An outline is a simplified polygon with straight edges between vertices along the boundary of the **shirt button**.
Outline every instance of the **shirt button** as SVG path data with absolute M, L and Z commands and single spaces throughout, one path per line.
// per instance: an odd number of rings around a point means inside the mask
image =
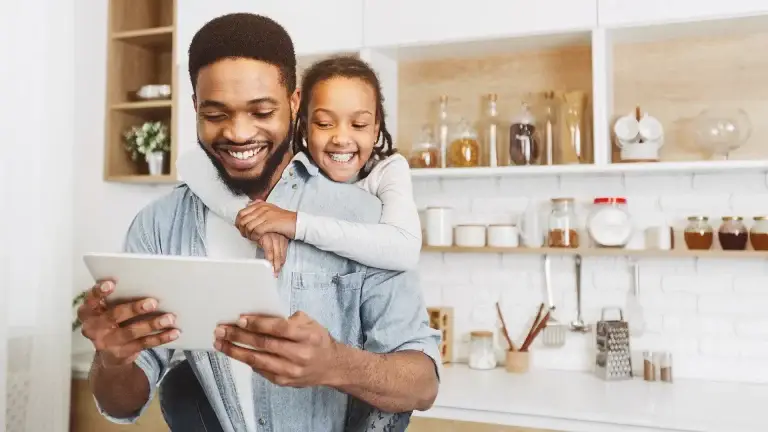
M 292 187 L 292 189 L 296 190 L 298 187 L 298 185 L 297 184 L 293 184 Z
M 289 174 L 292 178 L 294 175 L 294 170 L 290 169 L 292 170 L 289 170 Z
M 259 425 L 263 426 L 267 423 L 266 422 L 263 418 L 259 418 L 258 421 Z

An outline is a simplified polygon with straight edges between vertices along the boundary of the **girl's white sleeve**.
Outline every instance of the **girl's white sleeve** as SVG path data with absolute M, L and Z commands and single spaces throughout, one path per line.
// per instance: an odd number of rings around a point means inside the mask
M 382 200 L 382 215 L 379 224 L 363 224 L 298 212 L 295 238 L 315 246 L 321 249 L 353 260 L 365 265 L 383 269 L 401 271 L 413 269 L 418 263 L 422 241 L 420 221 L 417 208 L 414 201 L 410 171 L 407 161 L 403 156 L 396 154 L 380 162 L 364 180 L 357 184 Z

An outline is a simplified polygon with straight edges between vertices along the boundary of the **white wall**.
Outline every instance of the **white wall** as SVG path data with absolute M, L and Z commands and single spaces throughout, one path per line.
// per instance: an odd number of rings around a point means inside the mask
M 706 379 L 768 382 L 768 370 L 764 366 L 768 358 L 768 266 L 765 259 L 659 259 L 640 259 L 640 301 L 645 310 L 646 335 L 632 341 L 632 350 L 656 349 L 673 351 L 676 376 Z M 765 174 L 719 175 L 678 175 L 671 176 L 516 177 L 508 179 L 414 180 L 414 187 L 419 206 L 448 205 L 458 210 L 460 222 L 510 220 L 515 213 L 523 211 L 530 199 L 545 200 L 555 196 L 573 196 L 585 203 L 595 196 L 626 195 L 634 218 L 641 223 L 650 223 L 661 214 L 683 228 L 686 215 L 702 214 L 711 216 L 768 214 L 768 191 Z M 459 359 L 466 358 L 466 334 L 477 325 L 477 318 L 494 318 L 493 301 L 500 300 L 514 337 L 525 331 L 522 325 L 534 315 L 536 306 L 543 301 L 541 257 L 509 254 L 453 254 L 423 253 L 420 266 L 425 296 L 429 306 L 451 306 L 455 308 L 457 345 L 454 352 Z M 624 306 L 630 282 L 630 269 L 625 258 L 593 258 L 583 260 L 582 296 L 585 319 L 594 324 L 603 306 Z M 573 370 L 591 370 L 594 359 L 588 350 L 593 338 L 571 333 L 565 347 L 558 349 L 537 349 L 533 358 L 536 367 Z M 557 319 L 568 323 L 575 317 L 575 278 L 572 258 L 555 258 L 552 266 Z
M 135 214 L 150 201 L 168 192 L 173 186 L 129 185 L 103 182 L 104 137 L 107 47 L 108 2 L 101 0 L 77 0 L 75 15 L 76 68 L 75 125 L 80 151 L 76 154 L 74 185 L 75 189 L 74 210 L 75 217 L 74 266 L 74 285 L 71 292 L 75 293 L 90 286 L 93 282 L 81 260 L 82 253 L 92 251 L 118 251 L 122 245 L 124 233 Z M 74 338 L 74 352 L 90 348 L 88 342 L 77 333 Z

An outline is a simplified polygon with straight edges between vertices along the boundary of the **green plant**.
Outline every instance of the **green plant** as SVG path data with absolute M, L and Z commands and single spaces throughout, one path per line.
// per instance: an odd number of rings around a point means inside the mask
M 84 300 L 89 290 L 85 290 L 80 292 L 77 296 L 73 298 L 72 303 L 72 307 L 75 308 L 79 306 Z M 79 328 L 82 324 L 80 320 L 76 317 L 72 324 L 72 330 L 73 332 Z
M 145 155 L 156 152 L 166 152 L 170 151 L 170 138 L 168 132 L 168 128 L 163 122 L 157 121 L 152 122 L 146 122 L 139 126 L 134 126 L 123 134 L 126 151 L 130 153 L 132 160 L 137 161 L 140 155 Z

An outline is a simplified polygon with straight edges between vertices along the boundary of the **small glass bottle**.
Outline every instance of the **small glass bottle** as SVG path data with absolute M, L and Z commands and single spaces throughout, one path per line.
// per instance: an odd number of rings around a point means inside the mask
M 754 222 L 750 230 L 750 242 L 754 250 L 759 251 L 764 251 L 768 250 L 768 216 L 756 216 L 753 218 Z
M 570 164 L 589 163 L 589 147 L 586 142 L 586 126 L 584 120 L 584 115 L 586 98 L 586 94 L 581 91 L 574 91 L 563 94 L 563 141 L 557 164 Z
M 477 139 L 477 135 L 470 123 L 463 119 L 458 122 L 457 128 L 457 132 L 450 144 L 448 150 L 448 167 L 478 167 L 481 159 L 480 145 Z
M 494 369 L 497 365 L 497 360 L 494 345 L 493 331 L 481 331 L 479 330 L 470 332 L 470 341 L 469 368 L 477 370 L 485 370 Z
M 559 144 L 557 140 L 558 114 L 560 107 L 560 101 L 555 92 L 551 91 L 543 92 L 543 100 L 542 109 L 543 113 L 542 120 L 542 140 L 544 144 L 542 151 L 544 158 L 542 165 L 553 165 L 557 163 L 558 156 L 557 152 Z
M 500 165 L 499 160 L 499 143 L 500 121 L 497 106 L 497 96 L 494 92 L 488 95 L 488 104 L 481 122 L 483 149 L 482 147 L 483 159 L 483 165 L 491 167 L 496 167 Z
M 643 376 L 645 381 L 656 381 L 657 378 L 656 367 L 654 360 L 653 352 L 649 351 L 643 351 Z
M 662 382 L 671 383 L 673 382 L 672 361 L 672 354 L 669 352 L 660 353 L 659 366 L 659 377 Z
M 440 97 L 437 127 L 437 141 L 440 152 L 440 167 L 445 168 L 447 165 L 447 155 L 449 143 L 449 126 L 448 103 L 448 99 L 447 95 L 441 95 Z
M 749 232 L 743 222 L 743 218 L 736 216 L 727 216 L 722 218 L 722 223 L 718 230 L 718 239 L 723 250 L 745 250 L 748 240 Z
M 579 236 L 573 198 L 551 198 L 552 208 L 549 217 L 547 241 L 548 247 L 557 248 L 579 248 Z
M 538 165 L 540 162 L 541 151 L 540 142 L 536 125 L 536 119 L 530 111 L 528 104 L 523 103 L 520 114 L 513 119 L 510 128 L 509 144 L 510 162 L 513 165 Z
M 430 126 L 423 126 L 420 133 L 418 140 L 411 152 L 409 159 L 409 164 L 411 168 L 436 168 L 440 167 L 440 150 L 438 145 L 434 142 L 432 132 Z
M 687 218 L 689 222 L 684 231 L 684 238 L 686 245 L 689 250 L 709 250 L 712 246 L 714 238 L 713 229 L 708 222 L 708 217 L 704 216 L 691 216 Z

